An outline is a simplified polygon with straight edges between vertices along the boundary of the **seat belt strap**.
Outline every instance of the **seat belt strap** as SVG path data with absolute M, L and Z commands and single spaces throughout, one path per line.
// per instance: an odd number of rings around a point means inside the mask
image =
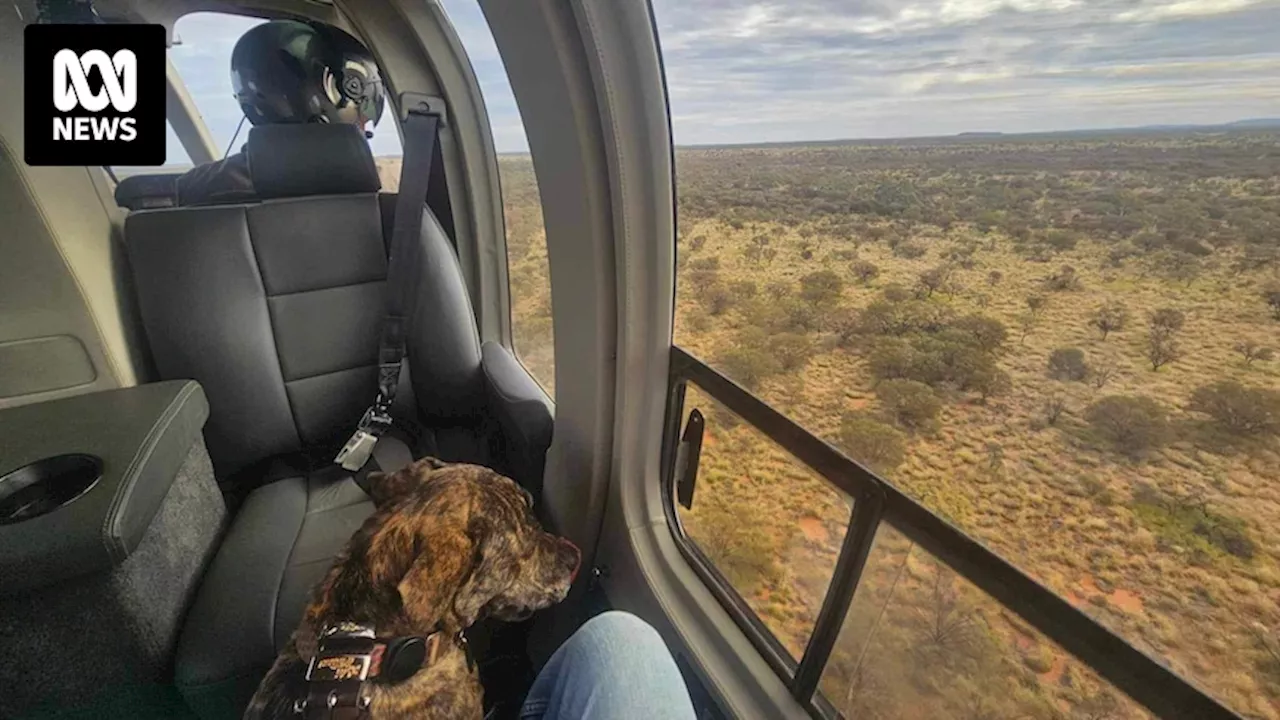
M 390 409 L 396 395 L 402 362 L 406 354 L 406 332 L 413 310 L 409 306 L 414 280 L 418 275 L 420 236 L 432 166 L 438 144 L 439 115 L 424 108 L 410 107 L 402 126 L 404 134 L 404 150 L 388 260 L 385 311 L 380 335 L 378 389 L 373 403 L 366 411 L 353 434 L 335 457 L 334 462 L 349 471 L 356 472 L 366 464 L 378 440 L 392 425 Z

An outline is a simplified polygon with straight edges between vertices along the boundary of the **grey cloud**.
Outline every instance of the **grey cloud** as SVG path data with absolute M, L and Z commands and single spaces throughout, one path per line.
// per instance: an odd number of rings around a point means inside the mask
M 1151 123 L 1216 122 L 1277 113 L 1280 48 L 1274 32 L 1280 25 L 1280 2 L 1269 0 L 930 0 L 903 3 L 808 0 L 783 4 L 742 0 L 654 0 L 666 67 L 677 143 L 705 143 L 943 134 L 974 130 L 1027 131 Z

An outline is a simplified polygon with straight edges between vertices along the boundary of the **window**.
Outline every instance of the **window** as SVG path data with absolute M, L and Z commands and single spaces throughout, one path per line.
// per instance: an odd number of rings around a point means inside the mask
M 1196 5 L 1166 0 L 1110 11 L 1062 3 L 918 4 L 693 2 L 654 1 L 672 112 L 679 216 L 675 345 L 872 471 L 892 489 L 956 527 L 1122 639 L 1166 663 L 1241 714 L 1271 717 L 1280 707 L 1280 584 L 1274 536 L 1280 510 L 1271 500 L 1280 412 L 1280 377 L 1274 360 L 1280 303 L 1275 228 L 1280 227 L 1280 122 L 1259 98 L 1271 95 L 1280 52 L 1268 39 L 1276 11 L 1253 3 Z M 799 485 L 783 468 L 720 485 L 717 498 L 769 509 L 774 524 L 793 525 L 804 517 L 785 502 Z M 1018 684 L 1028 703 L 1011 714 L 1031 717 L 1040 701 L 1083 715 L 1090 700 L 1046 686 L 1042 679 Z M 1017 674 L 1003 665 L 1000 674 L 957 674 L 948 684 L 981 684 L 988 696 L 1007 695 Z M 993 656 L 1015 660 L 1026 653 L 1021 634 L 998 629 L 988 632 Z M 964 715 L 951 705 L 963 692 L 934 688 L 945 700 L 923 700 L 926 715 Z M 926 587 L 928 559 L 917 552 L 907 564 L 913 589 Z M 774 436 L 734 442 L 739 457 L 760 457 Z M 834 552 L 845 538 L 837 532 L 808 553 Z M 856 600 L 848 622 L 866 624 L 865 607 Z M 958 566 L 957 586 L 984 582 Z M 805 611 L 796 599 L 776 615 Z M 723 447 L 708 421 L 707 442 Z M 1197 36 L 1196 49 L 1173 40 Z
M 497 152 L 505 221 L 511 319 L 514 350 L 525 367 L 550 395 L 554 397 L 554 351 L 549 266 L 541 202 L 524 129 L 506 73 L 486 22 L 475 0 L 444 0 L 442 4 L 467 54 L 479 83 L 490 121 L 492 135 Z
M 838 490 L 728 409 L 691 385 L 686 394 L 686 406 L 700 408 L 706 427 L 691 507 L 679 512 L 685 533 L 720 571 L 732 589 L 763 622 L 791 661 L 799 661 L 808 642 L 834 571 L 839 546 L 830 541 L 843 535 L 851 517 L 853 499 Z
M 118 179 L 129 175 L 151 173 L 171 173 L 184 171 L 192 166 L 192 162 L 170 123 L 166 125 L 166 163 L 162 166 L 113 166 L 111 169 Z
M 258 18 L 211 12 L 198 12 L 181 16 L 174 26 L 174 42 L 169 52 L 169 56 L 210 133 L 218 153 L 236 152 L 246 139 L 247 128 L 239 127 L 244 114 L 235 100 L 230 77 L 230 60 L 235 44 L 246 31 L 265 21 Z M 236 147 L 231 147 L 234 135 Z

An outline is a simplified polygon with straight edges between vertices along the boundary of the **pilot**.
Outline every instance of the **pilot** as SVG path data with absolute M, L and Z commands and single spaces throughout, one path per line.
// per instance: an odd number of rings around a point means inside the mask
M 249 122 L 256 126 L 283 123 L 347 123 L 357 125 L 371 138 L 370 124 L 376 125 L 384 108 L 384 84 L 372 55 L 359 40 L 338 28 L 318 22 L 275 20 L 253 27 L 237 41 L 231 57 L 231 77 L 236 99 Z M 177 205 L 193 205 L 244 201 L 256 198 L 246 155 L 241 151 L 218 161 L 199 165 L 176 179 Z

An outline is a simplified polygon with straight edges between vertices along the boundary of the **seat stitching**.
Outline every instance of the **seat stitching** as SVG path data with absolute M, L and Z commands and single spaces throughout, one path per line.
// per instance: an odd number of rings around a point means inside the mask
M 351 367 L 321 372 L 301 377 L 293 378 L 285 381 L 286 386 L 298 382 L 334 374 L 345 373 L 368 368 L 376 368 L 378 363 L 368 363 Z
M 310 501 L 310 486 L 305 476 L 301 478 L 306 488 L 307 497 L 301 522 L 291 545 L 284 570 L 281 574 L 271 604 L 269 639 L 274 650 L 275 646 L 275 632 L 276 620 L 281 592 L 285 578 L 291 565 L 290 561 L 293 557 L 299 540 L 305 527 L 308 516 L 307 505 Z
M 265 279 L 263 278 L 254 240 L 253 225 L 249 220 L 248 211 L 242 208 L 242 213 L 249 247 L 253 258 L 253 265 L 264 291 L 264 301 L 267 311 L 269 329 L 271 333 L 274 348 L 276 352 L 277 365 L 281 380 L 285 387 L 286 398 L 294 424 L 294 430 L 299 446 L 302 446 L 301 426 L 293 400 L 288 391 L 288 383 L 285 379 L 285 374 L 280 355 L 281 354 L 272 311 L 271 304 L 265 300 L 270 297 L 266 293 Z
M 344 284 L 306 289 L 267 295 L 268 299 L 273 299 L 297 295 L 335 290 L 366 285 L 386 283 L 385 275 L 381 277 Z

